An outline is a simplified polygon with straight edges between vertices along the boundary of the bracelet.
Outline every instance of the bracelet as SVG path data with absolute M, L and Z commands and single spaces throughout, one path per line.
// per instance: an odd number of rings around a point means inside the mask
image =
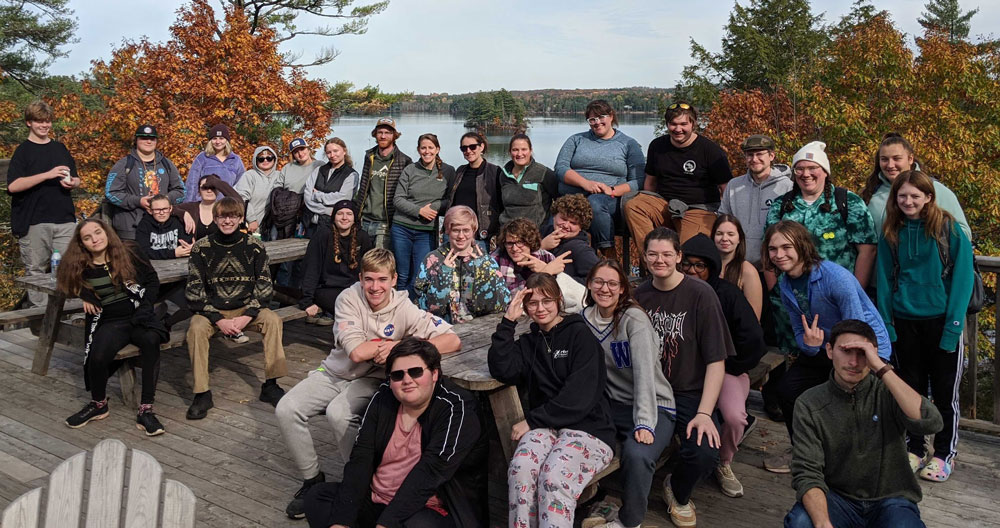
M 705 412 L 699 411 L 695 414 L 702 414 L 708 416 L 710 418 L 712 418 L 711 414 Z
M 878 379 L 882 379 L 885 373 L 895 370 L 891 363 L 887 362 L 880 368 L 875 374 Z

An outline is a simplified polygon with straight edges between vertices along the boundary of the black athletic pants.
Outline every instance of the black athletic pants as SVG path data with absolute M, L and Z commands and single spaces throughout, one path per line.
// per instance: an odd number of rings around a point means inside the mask
M 811 357 L 800 355 L 787 369 L 775 388 L 775 395 L 784 415 L 785 423 L 790 439 L 793 439 L 793 411 L 795 402 L 802 393 L 811 388 L 826 382 L 829 378 L 832 365 L 827 358 L 825 350 L 821 350 L 817 353 L 823 357 Z
M 323 312 L 333 315 L 335 314 L 335 305 L 337 297 L 343 292 L 345 288 L 320 287 L 315 290 L 313 297 L 313 303 L 319 306 Z
M 336 501 L 340 483 L 321 483 L 312 486 L 306 496 L 305 503 L 306 517 L 311 528 L 327 528 L 334 524 L 332 519 L 333 507 Z M 455 527 L 454 520 L 449 516 L 443 516 L 435 511 L 425 507 L 401 523 L 403 528 L 451 528 Z M 371 493 L 367 491 L 359 507 L 357 521 L 349 525 L 354 528 L 374 528 L 386 505 L 374 503 L 371 499 Z

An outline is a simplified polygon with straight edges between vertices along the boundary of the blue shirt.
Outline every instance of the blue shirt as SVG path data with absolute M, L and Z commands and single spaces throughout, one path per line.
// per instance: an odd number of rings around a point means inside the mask
M 638 190 L 645 172 L 645 158 L 637 141 L 617 129 L 610 139 L 599 138 L 589 130 L 570 136 L 566 141 L 558 154 L 554 169 L 559 181 L 559 190 L 561 194 L 579 193 L 581 188 L 565 184 L 565 175 L 568 170 L 572 169 L 588 180 L 602 183 L 613 186 L 628 182 L 632 191 Z

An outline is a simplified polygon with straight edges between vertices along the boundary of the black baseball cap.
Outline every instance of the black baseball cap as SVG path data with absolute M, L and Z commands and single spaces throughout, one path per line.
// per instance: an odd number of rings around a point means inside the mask
M 158 136 L 156 128 L 153 125 L 145 124 L 138 127 L 135 133 L 135 137 L 148 137 L 157 138 Z

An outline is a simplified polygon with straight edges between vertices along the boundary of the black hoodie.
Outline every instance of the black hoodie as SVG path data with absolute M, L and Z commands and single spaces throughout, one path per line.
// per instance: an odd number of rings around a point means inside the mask
M 579 283 L 583 284 L 594 265 L 600 260 L 595 251 L 591 246 L 587 232 L 582 231 L 572 238 L 563 238 L 557 247 L 550 252 L 557 257 L 568 251 L 572 254 L 567 257 L 573 261 L 566 264 L 564 272 L 575 279 Z M 554 227 L 549 227 L 540 235 L 546 236 L 554 231 Z
M 691 256 L 703 258 L 708 265 L 708 282 L 716 292 L 724 313 L 736 353 L 725 360 L 725 371 L 731 375 L 738 376 L 748 371 L 757 365 L 766 350 L 762 329 L 754 311 L 739 288 L 731 283 L 719 277 L 722 266 L 720 254 L 713 241 L 704 234 L 699 233 L 684 243 L 681 248 L 684 256 Z
M 488 355 L 488 362 L 491 375 L 503 383 L 516 385 L 526 406 L 525 419 L 531 428 L 573 429 L 593 435 L 604 442 L 613 450 L 615 446 L 615 430 L 611 422 L 610 406 L 606 391 L 606 370 L 602 348 L 581 315 L 570 314 L 548 332 L 543 331 L 533 322 L 529 332 L 514 340 L 516 323 L 504 317 L 497 326 Z

